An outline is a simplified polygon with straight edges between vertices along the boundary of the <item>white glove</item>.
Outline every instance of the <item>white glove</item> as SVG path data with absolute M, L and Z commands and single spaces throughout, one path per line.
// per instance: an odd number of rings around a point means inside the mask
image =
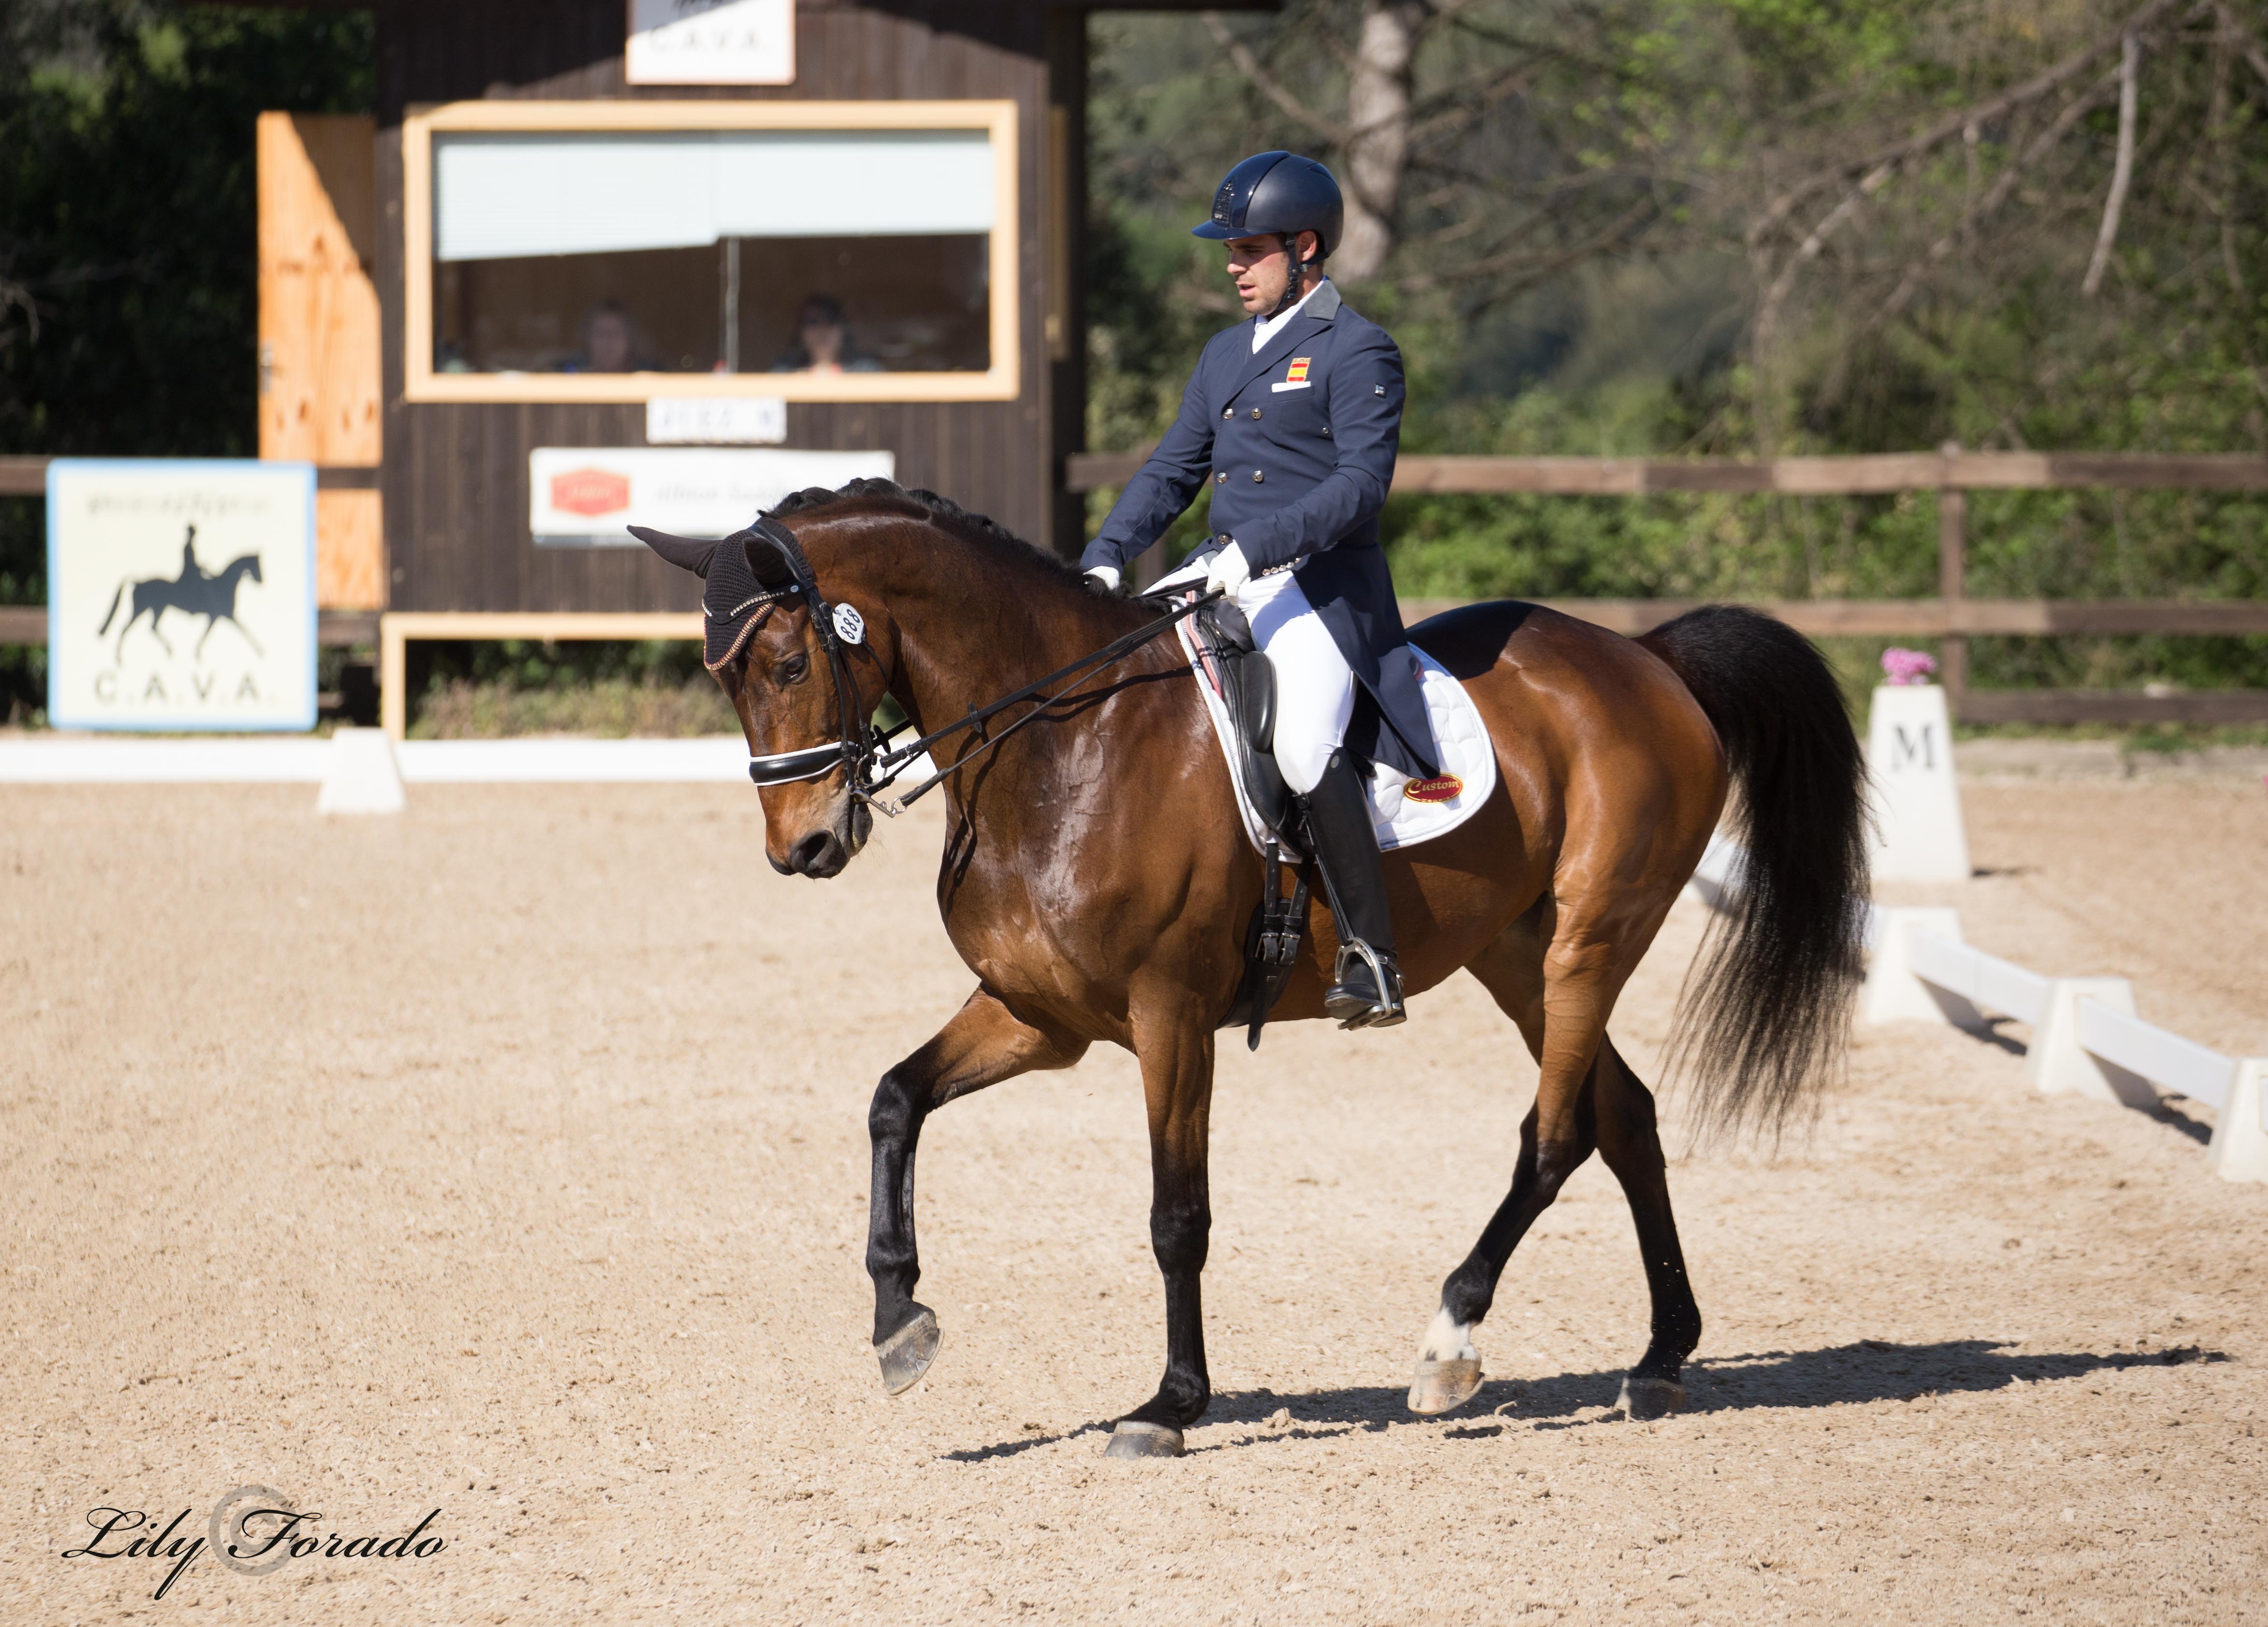
M 1232 541 L 1211 560 L 1206 578 L 1207 592 L 1218 591 L 1233 599 L 1251 578 L 1251 571 L 1240 546 Z
M 1118 588 L 1121 579 L 1121 571 L 1116 568 L 1107 566 L 1101 566 L 1087 569 L 1084 574 L 1098 582 L 1105 592 L 1114 592 Z

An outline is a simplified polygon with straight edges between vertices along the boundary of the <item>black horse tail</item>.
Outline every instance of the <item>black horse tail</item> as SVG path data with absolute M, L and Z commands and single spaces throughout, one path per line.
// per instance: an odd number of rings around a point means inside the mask
M 106 615 L 105 621 L 98 629 L 98 637 L 106 635 L 123 596 L 125 581 L 122 580 L 121 585 L 114 593 L 113 601 Z
M 1838 1071 L 1854 997 L 1863 975 L 1862 940 L 1869 881 L 1864 762 L 1835 678 L 1815 647 L 1784 622 L 1742 606 L 1705 606 L 1663 624 L 1638 641 L 1677 672 L 1717 730 L 1738 795 L 1732 828 L 1747 850 L 1744 870 L 1687 983 L 1670 1051 L 1677 1065 L 1696 1075 L 1702 1126 L 1733 1132 L 1752 1125 L 1779 1134 L 1793 1112 Z

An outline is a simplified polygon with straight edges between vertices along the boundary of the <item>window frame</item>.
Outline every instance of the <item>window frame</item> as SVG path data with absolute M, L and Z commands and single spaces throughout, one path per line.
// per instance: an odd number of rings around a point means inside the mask
M 1020 387 L 1017 104 L 1005 99 L 852 101 L 636 99 L 577 101 L 474 100 L 412 110 L 402 123 L 404 246 L 404 399 L 417 403 L 640 403 L 656 396 L 783 398 L 792 402 L 943 402 L 1017 400 Z M 671 132 L 709 130 L 970 129 L 989 131 L 995 165 L 995 221 L 990 234 L 990 364 L 983 372 L 707 373 L 447 373 L 433 368 L 433 137 L 436 133 Z

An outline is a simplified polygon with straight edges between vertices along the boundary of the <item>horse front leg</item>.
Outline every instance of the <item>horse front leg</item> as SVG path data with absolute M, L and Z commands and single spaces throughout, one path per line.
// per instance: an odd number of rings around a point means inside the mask
M 1183 1450 L 1183 1429 L 1205 1413 L 1211 1395 L 1204 1352 L 1200 1281 L 1209 1247 L 1209 1109 L 1214 1064 L 1213 1034 L 1193 1006 L 1161 1021 L 1136 1023 L 1135 1047 L 1143 1074 L 1152 1152 L 1153 1190 L 1151 1226 L 1153 1248 L 1164 1281 L 1167 1329 L 1167 1366 L 1156 1395 L 1118 1423 L 1105 1455 L 1115 1457 L 1178 1456 Z
M 935 1358 L 941 1337 L 933 1311 L 911 1298 L 920 1273 L 914 1222 L 914 1155 L 927 1114 L 952 1100 L 1026 1071 L 1071 1066 L 1084 1052 L 1086 1042 L 1027 1023 L 982 986 L 938 1034 L 882 1076 L 869 1109 L 873 1160 L 867 1267 L 876 1294 L 873 1340 L 886 1391 L 895 1396 L 918 1383 Z

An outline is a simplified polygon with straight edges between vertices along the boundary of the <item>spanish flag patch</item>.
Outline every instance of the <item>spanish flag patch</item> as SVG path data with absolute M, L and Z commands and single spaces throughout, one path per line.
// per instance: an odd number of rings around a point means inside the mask
M 1285 379 L 1287 383 L 1306 382 L 1311 358 L 1300 357 L 1290 361 Z

